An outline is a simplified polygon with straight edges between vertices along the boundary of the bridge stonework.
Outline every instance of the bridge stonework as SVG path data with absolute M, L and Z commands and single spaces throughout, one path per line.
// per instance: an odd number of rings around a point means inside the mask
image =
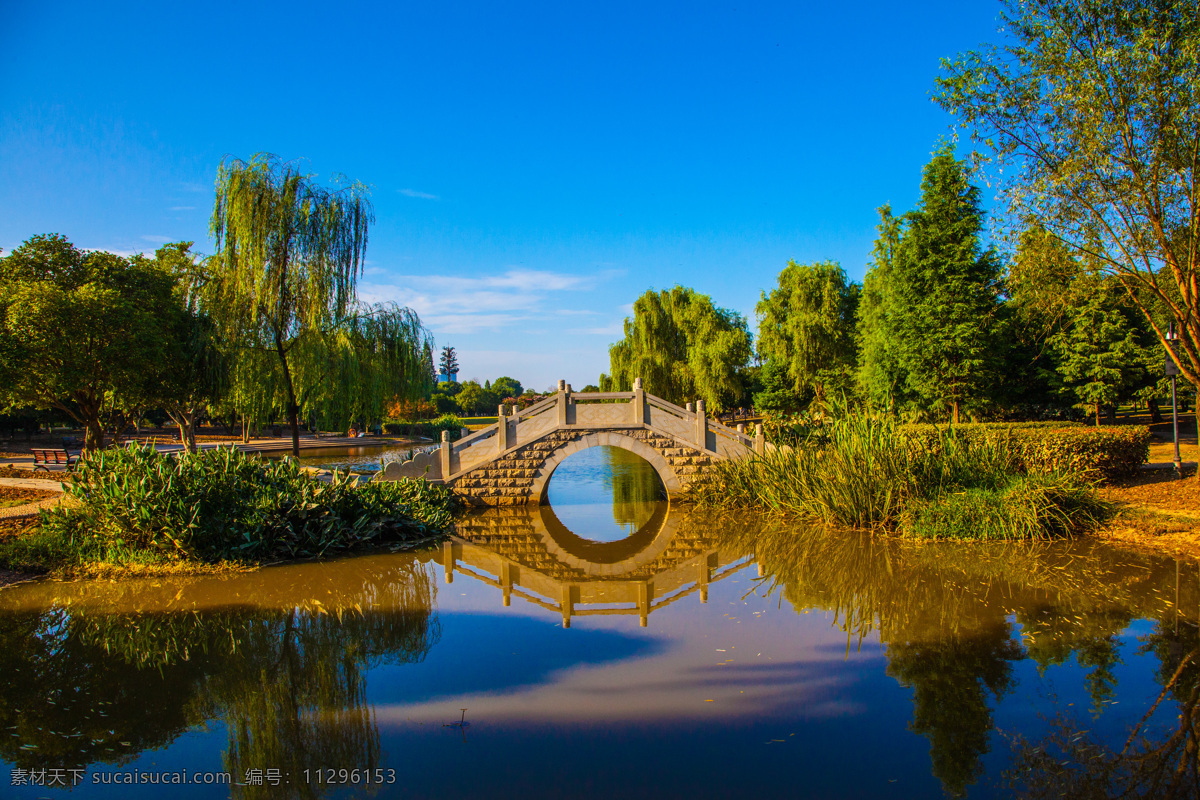
M 542 503 L 546 487 L 557 465 L 574 453 L 591 447 L 607 445 L 630 451 L 651 463 L 661 479 L 669 497 L 675 497 L 716 460 L 746 457 L 767 448 L 760 425 L 754 437 L 709 420 L 702 401 L 685 409 L 644 393 L 639 379 L 630 393 L 575 393 L 561 380 L 557 394 L 509 416 L 501 405 L 497 423 L 451 444 L 445 433 L 441 445 L 403 463 L 390 463 L 376 480 L 420 477 L 450 486 L 471 505 L 510 506 Z
M 632 451 L 649 461 L 662 478 L 669 495 L 681 491 L 692 478 L 712 463 L 712 457 L 693 447 L 683 446 L 673 438 L 645 429 L 614 428 L 610 429 L 560 430 L 508 453 L 487 465 L 470 471 L 450 482 L 456 492 L 473 505 L 507 506 L 541 502 L 546 484 L 559 463 L 576 452 L 595 446 L 609 445 Z

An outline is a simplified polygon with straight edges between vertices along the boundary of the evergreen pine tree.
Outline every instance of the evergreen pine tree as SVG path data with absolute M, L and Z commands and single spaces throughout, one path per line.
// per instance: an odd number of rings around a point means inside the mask
M 859 360 L 858 381 L 861 393 L 870 405 L 894 412 L 904 392 L 905 375 L 896 353 L 894 324 L 893 299 L 891 288 L 893 268 L 903 233 L 902 220 L 893 215 L 890 205 L 886 204 L 877 210 L 880 216 L 879 235 L 875 242 L 872 261 L 866 274 L 857 313 L 857 329 Z
M 440 365 L 442 373 L 446 374 L 451 382 L 455 382 L 456 376 L 459 371 L 455 348 L 448 346 L 442 348 L 440 361 Z
M 940 147 L 924 171 L 919 209 L 906 214 L 906 227 L 892 270 L 890 285 L 894 315 L 892 322 L 898 360 L 906 375 L 907 387 L 922 400 L 925 408 L 949 408 L 954 423 L 959 421 L 964 403 L 983 395 L 994 362 L 993 329 L 999 302 L 999 260 L 992 248 L 984 248 L 981 241 L 984 214 L 980 207 L 980 189 L 970 184 L 967 163 L 955 159 L 950 145 Z
M 1058 370 L 1067 388 L 1081 400 L 1092 406 L 1095 422 L 1099 426 L 1101 408 L 1114 406 L 1129 395 L 1140 385 L 1147 383 L 1146 357 L 1139 345 L 1139 326 L 1123 297 L 1121 288 L 1108 280 L 1093 286 L 1093 291 L 1079 295 L 1081 303 L 1069 309 L 1065 326 L 1051 337 L 1050 343 L 1058 358 Z

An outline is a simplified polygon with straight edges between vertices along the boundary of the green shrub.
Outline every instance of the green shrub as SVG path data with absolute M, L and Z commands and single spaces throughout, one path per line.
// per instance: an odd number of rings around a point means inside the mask
M 107 450 L 81 460 L 66 494 L 72 501 L 42 514 L 43 539 L 94 557 L 126 558 L 135 553 L 151 553 L 179 559 L 213 562 L 221 559 L 266 560 L 319 556 L 356 546 L 401 541 L 443 532 L 448 529 L 456 500 L 448 489 L 418 481 L 383 482 L 358 485 L 354 476 L 335 473 L 331 482 L 321 482 L 289 459 L 267 463 L 228 448 L 172 457 L 135 444 L 123 449 Z
M 1087 486 L 1062 474 L 1015 476 L 1006 487 L 976 487 L 914 500 L 904 509 L 898 528 L 904 535 L 933 539 L 966 538 L 986 540 L 995 539 L 1043 539 L 1077 534 L 1093 528 L 1108 516 L 1110 508 Z
M 440 441 L 442 431 L 449 431 L 451 441 L 456 441 L 461 437 L 465 424 L 461 418 L 451 414 L 445 414 L 433 420 L 417 421 L 394 420 L 383 423 L 384 430 L 388 435 L 405 436 L 420 436 L 436 441 Z
M 1135 475 L 1148 456 L 1149 432 L 1145 427 L 1131 426 L 1109 427 L 1093 427 L 1076 424 L 1054 422 L 1050 423 L 979 423 L 954 426 L 956 437 L 978 443 L 989 443 L 1006 447 L 1012 453 L 1016 468 L 1023 472 L 1034 473 L 1058 472 L 1076 474 L 1091 480 L 1109 481 Z M 931 425 L 905 425 L 900 430 L 927 448 L 937 447 L 944 439 L 943 432 L 948 428 Z

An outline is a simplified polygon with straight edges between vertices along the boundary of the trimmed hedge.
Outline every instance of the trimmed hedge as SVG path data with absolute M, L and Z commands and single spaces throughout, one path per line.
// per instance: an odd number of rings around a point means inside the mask
M 1093 427 L 1075 423 L 1041 422 L 1022 423 L 972 423 L 953 426 L 955 434 L 972 442 L 1004 445 L 1017 461 L 1015 465 L 1020 471 L 1033 474 L 1045 474 L 1053 472 L 1078 474 L 1092 480 L 1110 481 L 1135 475 L 1148 456 L 1150 434 L 1148 428 L 1137 426 Z M 928 449 L 934 450 L 942 446 L 944 426 L 914 425 L 901 426 L 901 432 Z
M 440 441 L 442 430 L 449 431 L 451 441 L 457 441 L 461 436 L 462 429 L 466 426 L 463 420 L 457 416 L 446 414 L 433 420 L 423 421 L 391 421 L 383 423 L 383 429 L 388 435 L 401 436 L 421 436 L 436 441 Z

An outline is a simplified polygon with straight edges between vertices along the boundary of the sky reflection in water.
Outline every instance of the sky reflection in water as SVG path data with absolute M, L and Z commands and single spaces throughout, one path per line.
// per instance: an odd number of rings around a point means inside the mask
M 128 768 L 210 770 L 280 769 L 294 781 L 286 786 L 178 787 L 179 797 L 307 797 L 348 795 L 303 782 L 304 768 L 396 769 L 397 784 L 379 788 L 383 797 L 721 797 L 756 795 L 855 797 L 1009 796 L 999 782 L 1014 752 L 996 728 L 1040 740 L 1049 730 L 1039 715 L 1060 712 L 1118 748 L 1197 640 L 1197 568 L 1084 542 L 1031 547 L 921 545 L 678 509 L 616 544 L 565 535 L 540 508 L 495 510 L 468 517 L 455 540 L 430 551 L 274 567 L 235 577 L 34 584 L 0 590 L 0 753 L 11 768 L 86 766 L 92 774 Z M 1192 666 L 1155 716 L 1149 733 L 1159 742 L 1178 727 L 1179 700 L 1198 682 Z M 161 796 L 162 788 L 84 786 L 69 797 Z M 10 787 L 14 797 L 69 796 L 46 787 Z M 467 708 L 468 729 L 443 728 Z

